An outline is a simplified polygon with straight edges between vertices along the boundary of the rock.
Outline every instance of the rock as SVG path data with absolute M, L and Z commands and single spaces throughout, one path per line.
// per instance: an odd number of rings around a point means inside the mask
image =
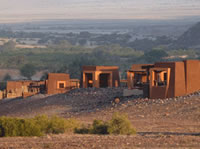
M 169 116 L 169 113 L 165 113 L 164 116 Z
M 138 115 L 139 117 L 144 118 L 146 116 L 142 115 Z
M 120 103 L 120 99 L 119 98 L 115 98 L 114 101 L 116 104 Z

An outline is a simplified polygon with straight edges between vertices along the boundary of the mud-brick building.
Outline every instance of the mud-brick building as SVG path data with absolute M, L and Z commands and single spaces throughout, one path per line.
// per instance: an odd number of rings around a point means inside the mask
M 119 68 L 120 67 L 114 66 L 83 66 L 82 71 L 82 84 L 83 88 L 95 87 L 97 88 L 114 87 L 119 87 L 120 85 Z
M 7 81 L 6 90 L 6 98 L 11 98 L 22 97 L 26 97 L 34 95 L 43 91 L 41 90 L 44 90 L 45 86 L 45 81 L 39 81 L 23 80 L 20 80 L 16 81 Z
M 179 96 L 183 96 L 200 90 L 200 61 L 198 60 L 184 60 L 186 61 L 172 62 L 158 62 L 152 65 L 133 65 L 131 71 L 130 69 L 127 73 L 128 87 L 131 89 L 137 88 L 139 86 L 141 90 L 142 88 L 145 96 L 146 94 L 148 98 L 170 98 Z
M 150 92 L 150 98 L 169 98 L 173 97 L 186 95 L 194 92 L 200 90 L 200 61 L 198 60 L 185 60 L 187 61 L 173 62 L 162 62 L 156 63 L 154 64 L 154 68 L 150 68 L 150 82 L 149 86 Z
M 149 74 L 147 74 L 148 72 L 146 69 L 147 65 L 150 68 L 154 66 L 151 64 L 133 64 L 130 70 L 127 71 L 127 85 L 129 89 L 131 89 L 142 88 L 144 84 L 148 83 L 150 78 L 149 79 Z
M 49 73 L 48 75 L 48 79 L 44 81 L 40 81 L 24 80 L 11 81 L 7 81 L 6 88 L 6 90 L 2 91 L 0 91 L 0 99 L 7 98 L 12 98 L 21 97 L 25 98 L 29 96 L 35 95 L 40 93 L 45 94 L 53 95 L 54 94 L 64 93 L 70 90 L 75 88 L 79 88 L 80 84 L 80 81 L 77 79 L 70 79 L 70 78 L 69 74 L 61 73 Z
M 46 86 L 47 94 L 51 95 L 54 94 L 64 93 L 70 90 L 71 84 L 70 80 L 70 76 L 69 74 L 61 73 L 49 73 L 48 76 L 48 80 L 46 82 Z
M 70 89 L 80 88 L 80 80 L 78 79 L 70 79 Z

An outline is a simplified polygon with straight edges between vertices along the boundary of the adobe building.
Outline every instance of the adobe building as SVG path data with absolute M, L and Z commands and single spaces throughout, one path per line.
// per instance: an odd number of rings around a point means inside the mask
M 82 71 L 82 84 L 83 88 L 95 87 L 97 88 L 114 87 L 119 87 L 120 85 L 119 71 L 119 67 L 115 66 L 83 66 Z
M 186 61 L 172 62 L 158 62 L 153 65 L 145 65 L 147 64 L 141 65 L 133 65 L 131 69 L 127 73 L 128 86 L 130 90 L 131 89 L 139 88 L 143 89 L 143 94 L 148 97 L 153 99 L 162 98 L 172 98 L 174 97 L 187 95 L 200 90 L 200 61 L 198 60 L 184 60 Z
M 70 79 L 70 89 L 80 88 L 80 80 L 78 79 Z
M 48 80 L 42 81 L 23 80 L 13 81 L 7 81 L 6 89 L 2 91 L 0 91 L 0 99 L 9 98 L 14 98 L 21 97 L 25 98 L 34 95 L 39 94 L 39 93 L 52 95 L 55 94 L 64 93 L 72 89 L 79 88 L 80 86 L 80 81 L 77 79 L 70 79 L 70 78 L 69 74 L 59 73 L 49 73 L 48 76 Z
M 69 74 L 61 73 L 49 73 L 48 76 L 48 80 L 46 82 L 46 86 L 47 94 L 51 95 L 54 94 L 64 93 L 70 90 L 71 83 L 70 80 L 70 76 Z
M 41 92 L 42 88 L 43 89 L 45 85 L 45 81 L 37 81 L 23 80 L 19 80 L 17 81 L 7 81 L 6 92 L 6 98 L 11 98 L 22 97 L 26 97 L 34 95 Z
M 38 81 L 26 80 L 8 81 L 6 83 L 6 89 L 4 90 L 0 90 L 0 99 L 9 98 L 13 98 L 22 97 L 24 98 L 41 93 L 43 94 L 47 94 L 51 95 L 55 94 L 64 93 L 72 89 L 79 88 L 80 86 L 80 80 L 76 79 L 70 79 L 70 78 L 69 74 L 61 73 L 49 73 L 48 75 L 48 79 L 44 81 Z
M 153 68 L 150 69 L 150 82 L 149 86 L 150 90 L 150 98 L 170 98 L 174 97 L 187 95 L 200 90 L 200 61 L 198 60 L 185 60 L 187 61 L 173 62 L 163 62 L 155 63 Z
M 151 64 L 133 64 L 130 70 L 127 71 L 127 85 L 129 89 L 142 89 L 144 84 L 148 83 L 149 81 L 149 76 L 146 66 L 153 67 L 153 65 Z

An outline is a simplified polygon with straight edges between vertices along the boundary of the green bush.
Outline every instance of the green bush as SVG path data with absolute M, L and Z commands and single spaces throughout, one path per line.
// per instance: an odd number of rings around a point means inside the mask
M 43 136 L 44 134 L 51 133 L 55 134 L 69 132 L 73 132 L 73 130 L 77 127 L 79 127 L 79 124 L 80 123 L 73 119 L 66 120 L 66 119 L 55 116 L 49 118 L 45 115 L 40 115 L 42 116 L 37 116 L 33 118 L 26 119 L 18 118 L 4 117 L 0 117 L 0 135 L 1 137 L 16 136 Z
M 18 125 L 17 129 L 18 128 L 17 130 L 18 134 L 17 136 L 41 136 L 45 134 L 41 131 L 41 129 L 40 125 L 36 123 L 37 122 L 32 119 L 19 119 L 17 125 Z
M 49 118 L 48 116 L 44 115 L 37 116 L 33 118 L 20 118 L 4 117 L 0 117 L 0 136 L 2 137 L 15 136 L 42 136 L 49 133 L 58 134 L 58 133 L 73 132 L 81 134 L 115 134 L 130 135 L 136 133 L 136 132 L 132 126 L 126 115 L 121 115 L 117 113 L 115 114 L 114 114 L 111 120 L 106 122 L 105 122 L 101 120 L 94 120 L 92 125 L 88 125 L 87 127 L 83 125 L 81 127 L 79 122 L 73 119 L 70 119 L 66 120 L 66 119 L 55 116 L 53 116 Z
M 80 126 L 80 122 L 74 119 L 66 119 L 68 120 L 64 120 L 66 121 L 65 126 L 65 132 L 74 132 L 75 127 L 76 128 L 79 128 Z
M 48 133 L 49 119 L 47 115 L 39 115 L 37 116 L 36 116 L 32 119 L 37 123 L 35 124 L 40 126 L 40 131 L 45 134 Z
M 5 117 L 1 117 L 0 120 L 0 135 L 1 137 L 16 136 L 42 136 L 43 134 L 40 130 L 40 125 L 37 125 L 34 120 L 30 119 L 23 119 L 15 118 Z
M 83 125 L 80 127 L 75 128 L 74 132 L 80 134 L 108 134 L 108 123 L 106 122 L 101 121 L 103 120 L 94 120 L 92 125 L 88 125 L 87 127 L 84 125 Z
M 77 127 L 74 129 L 74 133 L 81 134 L 90 134 L 91 132 L 91 128 L 90 127 L 86 127 L 85 125 L 80 126 L 82 127 Z
M 93 123 L 91 131 L 92 134 L 108 134 L 108 129 L 109 125 L 105 122 L 104 122 L 101 120 L 94 120 Z
M 5 137 L 10 136 L 15 136 L 19 135 L 18 131 L 16 130 L 18 130 L 17 126 L 18 120 L 16 118 L 12 118 L 2 117 L 0 119 L 0 136 L 7 136 Z
M 136 131 L 133 127 L 131 123 L 128 119 L 126 115 L 121 114 L 117 113 L 115 113 L 110 121 L 106 122 L 105 122 L 101 120 L 94 120 L 92 126 L 89 125 L 88 127 L 83 126 L 79 128 L 75 128 L 75 133 L 84 134 L 116 134 L 127 135 L 131 135 L 136 133 Z
M 65 132 L 65 120 L 62 118 L 56 117 L 58 116 L 53 116 L 49 121 L 48 127 L 47 128 L 47 132 L 50 133 L 56 133 L 54 134 L 63 133 Z
M 109 121 L 109 125 L 108 130 L 109 134 L 117 134 L 128 135 L 135 134 L 136 132 L 134 128 L 132 126 L 131 122 L 129 121 L 127 116 L 126 115 L 118 114 L 120 113 L 115 113 L 112 118 L 110 122 Z
M 54 116 L 49 119 L 49 123 L 47 129 L 47 133 L 53 133 L 55 134 L 67 132 L 73 132 L 74 129 L 78 127 L 79 127 L 79 123 L 76 120 L 72 119 L 66 120 L 66 119 L 55 116 Z

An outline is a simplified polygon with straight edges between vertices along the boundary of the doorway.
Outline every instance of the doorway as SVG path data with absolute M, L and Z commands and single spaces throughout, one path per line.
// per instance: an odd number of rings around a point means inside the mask
M 91 88 L 89 87 L 93 87 L 93 74 L 91 73 L 87 73 L 85 74 L 86 78 L 86 87 Z
M 99 77 L 99 84 L 100 88 L 104 88 L 109 87 L 110 78 L 110 74 L 106 73 L 102 73 L 104 74 L 100 74 Z

